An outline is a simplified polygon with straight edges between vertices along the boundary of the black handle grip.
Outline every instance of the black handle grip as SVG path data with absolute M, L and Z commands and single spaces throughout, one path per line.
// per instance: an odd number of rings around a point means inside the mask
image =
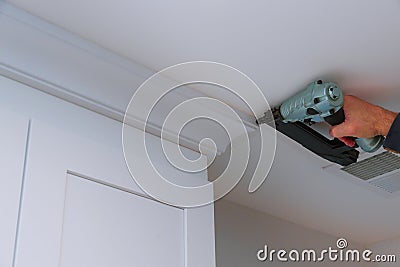
M 333 114 L 324 118 L 324 120 L 328 123 L 333 126 L 340 124 L 345 121 L 345 116 L 343 108 L 342 108 Z

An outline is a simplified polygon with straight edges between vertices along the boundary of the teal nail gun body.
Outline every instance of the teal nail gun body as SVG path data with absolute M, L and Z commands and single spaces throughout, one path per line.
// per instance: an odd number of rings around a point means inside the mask
M 322 157 L 339 164 L 345 166 L 357 161 L 359 153 L 356 149 L 345 146 L 342 142 L 337 139 L 330 140 L 308 126 L 314 123 L 325 121 L 331 125 L 336 125 L 342 123 L 345 119 L 343 108 L 343 94 L 341 88 L 336 84 L 332 82 L 325 82 L 318 80 L 308 85 L 307 88 L 288 99 L 279 107 L 272 110 L 273 118 L 277 130 L 288 136 Z M 382 135 L 365 139 L 356 139 L 357 145 L 363 150 L 367 152 L 375 152 L 382 144 L 384 139 Z M 268 112 L 263 117 L 258 119 L 257 124 L 268 123 L 272 120 L 267 116 Z

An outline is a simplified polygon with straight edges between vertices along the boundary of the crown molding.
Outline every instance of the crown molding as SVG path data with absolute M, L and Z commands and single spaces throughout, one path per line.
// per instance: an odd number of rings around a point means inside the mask
M 65 30 L 8 3 L 0 1 L 0 29 L 2 33 L 2 42 L 0 42 L 0 75 L 14 80 L 36 89 L 112 119 L 122 122 L 124 117 L 124 111 L 133 92 L 136 88 L 157 71 L 146 67 Z M 198 151 L 198 145 L 200 140 L 196 140 L 190 136 L 180 136 L 180 145 Z M 184 101 L 202 93 L 188 86 L 183 92 L 177 92 L 177 98 Z M 257 128 L 251 116 L 236 110 L 250 132 Z M 151 122 L 147 124 L 146 131 L 157 136 L 161 135 L 162 126 Z M 141 128 L 145 122 L 139 118 L 131 118 L 134 127 Z M 225 150 L 227 144 L 217 147 L 217 154 L 221 154 Z M 173 136 L 173 131 L 167 132 L 165 136 Z M 212 147 L 204 149 L 211 151 Z

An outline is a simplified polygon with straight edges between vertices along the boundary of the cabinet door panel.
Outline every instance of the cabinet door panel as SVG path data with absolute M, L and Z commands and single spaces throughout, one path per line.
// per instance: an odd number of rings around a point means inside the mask
M 67 179 L 63 228 L 63 234 L 61 246 L 61 266 L 66 267 L 91 266 L 96 267 L 123 266 L 155 266 L 176 267 L 184 265 L 184 243 L 183 210 L 162 204 L 138 195 L 71 175 L 68 175 Z
M 24 163 L 29 120 L 11 113 L 0 110 L 0 122 L 2 126 L 0 133 L 0 146 L 1 150 L 0 157 L 0 210 L 1 214 L 0 225 L 0 266 L 12 266 L 15 241 L 19 209 L 20 197 L 24 167 Z
M 187 210 L 172 207 L 148 198 L 133 181 L 126 167 L 121 148 L 105 143 L 100 143 L 82 136 L 73 131 L 67 132 L 38 121 L 32 120 L 26 174 L 16 255 L 16 267 L 28 267 L 32 266 L 49 267 L 60 266 L 67 267 L 86 266 L 155 266 L 192 267 L 215 266 L 214 251 L 213 205 Z M 139 156 L 137 166 L 141 165 Z M 116 137 L 121 136 L 118 130 Z

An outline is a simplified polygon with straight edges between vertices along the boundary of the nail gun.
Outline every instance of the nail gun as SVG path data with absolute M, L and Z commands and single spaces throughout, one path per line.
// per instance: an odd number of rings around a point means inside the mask
M 263 117 L 257 119 L 257 124 L 270 123 L 273 119 L 277 130 L 298 142 L 308 149 L 320 156 L 330 161 L 346 166 L 357 161 L 359 153 L 355 148 L 348 147 L 337 139 L 329 139 L 310 127 L 312 124 L 325 121 L 331 125 L 336 125 L 345 121 L 345 115 L 343 109 L 343 104 L 344 100 L 342 90 L 336 83 L 319 80 L 310 83 L 307 87 L 284 102 L 277 108 L 272 109 L 272 112 L 266 112 Z M 372 138 L 356 138 L 356 143 L 361 149 L 367 152 L 374 152 L 381 146 L 384 140 L 384 136 L 376 136 Z M 269 117 L 272 113 L 273 118 Z

